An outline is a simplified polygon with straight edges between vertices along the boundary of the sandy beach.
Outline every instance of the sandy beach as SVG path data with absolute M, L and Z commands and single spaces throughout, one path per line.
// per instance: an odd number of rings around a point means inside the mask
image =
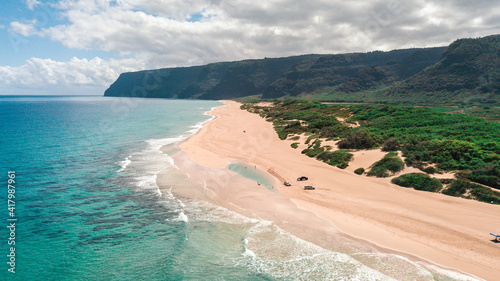
M 354 239 L 378 251 L 399 253 L 413 260 L 424 260 L 447 269 L 452 269 L 488 280 L 497 280 L 500 275 L 500 243 L 493 243 L 489 232 L 500 232 L 500 207 L 475 201 L 400 187 L 390 183 L 390 179 L 379 179 L 354 174 L 353 169 L 360 167 L 366 168 L 385 154 L 377 150 L 356 152 L 354 160 L 347 169 L 342 170 L 301 154 L 301 149 L 290 148 L 290 142 L 279 139 L 271 124 L 259 116 L 239 109 L 240 103 L 225 100 L 226 105 L 211 111 L 217 117 L 206 125 L 195 135 L 180 144 L 181 151 L 173 153 L 175 164 L 184 170 L 191 171 L 192 181 L 203 187 L 172 190 L 175 196 L 197 198 L 210 201 L 248 216 L 271 220 L 287 231 L 321 246 L 325 246 L 339 237 Z M 227 170 L 226 166 L 236 160 L 243 161 L 269 173 L 275 177 L 274 191 L 256 187 L 254 183 Z M 302 175 L 310 177 L 306 184 L 315 185 L 316 191 L 303 191 L 304 184 L 295 180 Z M 168 176 L 160 173 L 157 180 L 159 188 L 166 188 Z M 293 185 L 287 188 L 281 183 L 286 179 Z M 335 237 L 328 236 L 335 233 Z

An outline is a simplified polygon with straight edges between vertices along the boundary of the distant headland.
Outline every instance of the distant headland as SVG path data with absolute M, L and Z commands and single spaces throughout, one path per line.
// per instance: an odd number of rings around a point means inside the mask
M 105 91 L 105 96 L 159 98 L 196 99 L 209 99 L 213 100 L 247 98 L 275 99 L 280 98 L 300 98 L 320 101 L 392 103 L 417 105 L 430 104 L 458 105 L 469 102 L 484 105 L 500 103 L 500 57 L 500 34 L 481 38 L 457 40 L 447 47 L 419 48 L 396 50 L 386 52 L 376 51 L 365 53 L 357 53 L 326 55 L 313 54 L 279 58 L 271 58 L 215 63 L 199 66 L 171 68 L 124 73 Z

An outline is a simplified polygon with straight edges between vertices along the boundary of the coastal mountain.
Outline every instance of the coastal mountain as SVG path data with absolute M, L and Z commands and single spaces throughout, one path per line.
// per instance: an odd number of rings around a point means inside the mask
M 264 91 L 263 98 L 276 98 L 284 96 L 297 96 L 304 93 L 325 92 L 333 87 L 337 91 L 346 93 L 364 90 L 405 79 L 419 72 L 438 61 L 447 48 L 408 49 L 385 52 L 378 51 L 366 53 L 357 53 L 334 55 L 326 55 L 319 58 L 312 64 L 303 63 L 287 72 L 274 82 Z
M 449 46 L 439 61 L 432 66 L 387 90 L 386 95 L 397 98 L 412 97 L 426 95 L 430 98 L 451 100 L 456 99 L 462 100 L 468 97 L 472 97 L 479 101 L 486 103 L 496 103 L 500 94 L 500 35 L 495 35 L 477 39 L 461 39 L 454 42 Z
M 194 99 L 210 99 L 214 100 L 235 98 L 261 94 L 267 87 L 284 73 L 294 66 L 302 62 L 317 59 L 320 55 L 304 55 L 282 58 L 268 58 L 256 60 L 248 60 L 232 62 L 215 63 L 201 66 L 170 68 L 124 73 L 105 91 L 105 96 L 130 97 L 165 98 Z
M 500 103 L 500 35 L 493 35 L 482 38 L 457 40 L 447 47 L 420 48 L 397 50 L 385 52 L 380 51 L 332 55 L 308 55 L 217 63 L 201 66 L 170 68 L 124 73 L 106 90 L 105 96 L 131 96 L 156 98 L 207 99 L 229 99 L 245 97 L 277 98 L 294 97 L 326 101 L 409 103 L 417 104 L 434 103 L 459 103 L 472 100 L 482 103 Z

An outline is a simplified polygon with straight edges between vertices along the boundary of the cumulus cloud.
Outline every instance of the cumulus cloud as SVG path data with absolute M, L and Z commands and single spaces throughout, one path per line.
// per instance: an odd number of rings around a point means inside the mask
M 26 37 L 32 35 L 35 31 L 35 27 L 33 23 L 34 22 L 26 23 L 22 23 L 15 21 L 13 22 L 11 22 L 10 27 L 11 27 L 11 31 L 15 33 Z
M 407 1 L 392 0 L 388 1 L 358 1 L 354 4 L 343 1 L 321 1 L 309 2 L 289 0 L 236 0 L 232 1 L 198 0 L 190 1 L 156 0 L 152 1 L 140 0 L 105 1 L 80 0 L 61 2 L 59 7 L 70 23 L 43 29 L 44 34 L 70 48 L 93 48 L 115 52 L 132 52 L 156 54 L 166 59 L 160 62 L 166 65 L 187 65 L 222 60 L 228 60 L 309 53 L 331 53 L 351 51 L 387 50 L 402 47 L 444 45 L 460 37 L 483 36 L 500 30 L 499 22 L 493 19 L 500 17 L 499 12 L 487 1 L 476 2 L 423 0 Z M 193 15 L 197 15 L 197 21 L 192 22 Z
M 52 89 L 59 87 L 66 89 L 77 87 L 88 87 L 103 90 L 113 82 L 122 72 L 133 71 L 138 69 L 130 66 L 135 64 L 135 60 L 126 59 L 122 60 L 112 60 L 106 61 L 96 57 L 90 60 L 84 59 L 74 58 L 67 62 L 61 62 L 48 59 L 32 58 L 27 60 L 25 64 L 18 67 L 0 66 L 0 83 L 11 87 L 15 86 L 20 88 L 36 90 L 45 88 Z
M 27 7 L 31 10 L 35 9 L 33 8 L 40 4 L 40 2 L 36 0 L 26 0 Z
M 444 46 L 458 38 L 483 36 L 500 32 L 500 10 L 488 0 L 469 1 L 441 0 L 420 0 L 404 1 L 396 0 L 378 1 L 364 0 L 353 2 L 334 0 L 297 1 L 293 0 L 195 0 L 189 1 L 167 0 L 61 0 L 54 6 L 65 23 L 52 26 L 42 26 L 37 29 L 31 23 L 11 22 L 11 31 L 26 36 L 35 34 L 58 42 L 71 49 L 111 51 L 119 56 L 126 55 L 133 58 L 130 62 L 137 69 L 195 65 L 218 61 L 236 60 L 250 58 L 277 57 L 310 53 L 335 53 L 393 49 L 413 47 Z M 94 60 L 74 62 L 54 62 L 32 59 L 24 66 L 22 74 L 29 71 L 41 71 L 49 81 L 56 83 L 95 83 L 101 85 L 110 81 L 101 77 L 116 77 L 120 68 L 113 64 L 122 60 L 101 62 L 101 67 Z M 34 65 L 43 65 L 55 69 L 53 77 L 43 68 L 38 69 Z M 113 70 L 115 74 L 109 74 L 103 65 Z M 87 69 L 89 65 L 100 71 L 94 72 Z M 37 1 L 31 0 L 27 2 L 36 5 Z M 62 68 L 69 74 L 63 75 Z

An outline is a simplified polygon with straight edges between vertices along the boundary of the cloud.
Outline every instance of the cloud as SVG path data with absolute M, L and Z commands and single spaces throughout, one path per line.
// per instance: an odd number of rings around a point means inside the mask
M 82 87 L 92 88 L 99 92 L 96 94 L 101 94 L 104 89 L 117 79 L 120 73 L 124 72 L 138 70 L 130 65 L 135 65 L 135 60 L 126 59 L 120 60 L 110 60 L 106 61 L 96 57 L 90 60 L 84 59 L 79 59 L 75 57 L 67 62 L 60 62 L 49 59 L 32 58 L 27 60 L 25 64 L 18 67 L 0 66 L 0 83 L 12 89 L 16 88 L 36 90 L 41 89 L 57 89 L 64 90 Z
M 167 0 L 61 0 L 54 7 L 58 24 L 50 26 L 38 26 L 34 23 L 11 22 L 10 30 L 25 37 L 34 34 L 60 43 L 70 49 L 107 51 L 122 59 L 102 61 L 100 67 L 94 60 L 73 62 L 58 62 L 36 59 L 30 60 L 9 77 L 19 75 L 25 78 L 15 80 L 21 83 L 35 78 L 22 74 L 30 72 L 38 79 L 32 83 L 84 84 L 102 85 L 112 82 L 110 77 L 117 77 L 120 70 L 119 63 L 127 61 L 127 68 L 138 69 L 196 65 L 219 61 L 237 60 L 251 58 L 276 57 L 312 53 L 342 53 L 415 47 L 444 46 L 459 38 L 483 36 L 500 32 L 500 10 L 490 1 L 420 0 L 404 1 L 396 0 L 378 1 L 362 0 L 354 2 L 335 0 L 298 1 L 294 0 L 195 0 L 189 1 Z M 50 68 L 55 68 L 53 76 L 48 75 Z M 131 58 L 124 61 L 123 56 Z M 14 77 L 9 83 L 14 84 Z M 38 2 L 32 0 L 33 6 Z
M 33 10 L 36 5 L 37 7 L 40 3 L 39 1 L 35 0 L 26 0 L 27 7 L 31 10 Z
M 17 34 L 21 35 L 25 37 L 29 36 L 35 33 L 35 27 L 33 23 L 31 22 L 26 24 L 15 21 L 13 22 L 11 22 L 10 27 L 11 27 L 11 31 Z
M 153 1 L 139 0 L 105 1 L 63 1 L 59 6 L 69 23 L 43 29 L 44 34 L 70 48 L 83 49 L 97 49 L 114 52 L 131 52 L 149 54 L 151 58 L 155 55 L 159 56 L 163 65 L 186 65 L 216 61 L 311 53 L 334 53 L 352 51 L 388 50 L 403 47 L 445 45 L 459 37 L 480 36 L 500 31 L 499 22 L 489 23 L 500 15 L 487 1 L 476 2 L 419 0 L 403 2 L 397 0 L 387 1 L 358 1 L 354 4 L 343 1 L 321 1 L 309 2 L 288 0 L 220 1 L 198 0 L 188 2 L 184 1 L 157 0 Z M 197 17 L 195 22 L 191 21 L 193 15 Z

